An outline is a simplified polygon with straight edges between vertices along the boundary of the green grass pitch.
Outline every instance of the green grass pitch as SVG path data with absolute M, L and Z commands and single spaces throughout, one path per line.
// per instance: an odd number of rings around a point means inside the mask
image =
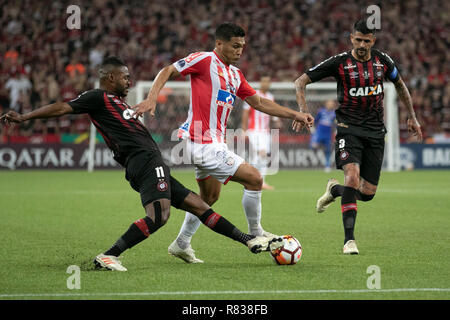
M 255 255 L 239 243 L 217 234 L 202 225 L 192 243 L 198 257 L 205 260 L 204 264 L 189 265 L 168 255 L 167 247 L 176 236 L 185 214 L 173 208 L 168 224 L 145 241 L 123 254 L 122 261 L 128 272 L 94 271 L 91 264 L 92 259 L 99 253 L 109 248 L 133 221 L 144 216 L 139 197 L 129 186 L 122 171 L 97 171 L 91 174 L 84 171 L 38 171 L 0 172 L 0 299 L 221 299 L 450 299 L 450 171 L 419 171 L 392 173 L 383 172 L 376 197 L 369 203 L 358 202 L 358 212 L 355 233 L 361 255 L 347 256 L 342 255 L 343 231 L 339 200 L 323 214 L 317 215 L 314 209 L 316 200 L 323 192 L 327 179 L 333 176 L 342 181 L 342 171 L 327 172 L 315 171 L 281 171 L 276 175 L 267 177 L 267 181 L 277 188 L 273 191 L 262 191 L 263 227 L 268 231 L 279 234 L 293 234 L 303 245 L 303 256 L 299 264 L 292 266 L 278 266 L 273 263 L 268 253 Z M 241 203 L 242 187 L 234 182 L 223 187 L 221 197 L 213 208 L 241 229 L 248 231 Z M 80 266 L 80 289 L 69 289 L 66 282 L 71 275 L 65 271 L 72 265 Z M 173 171 L 173 175 L 194 191 L 198 190 L 192 170 L 186 171 Z M 367 273 L 368 266 L 378 266 L 381 289 L 368 289 L 367 282 L 372 273 Z

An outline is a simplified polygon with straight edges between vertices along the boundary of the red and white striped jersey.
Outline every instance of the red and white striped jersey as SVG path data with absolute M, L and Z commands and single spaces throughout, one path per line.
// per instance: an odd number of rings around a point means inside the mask
M 173 65 L 183 76 L 190 75 L 191 90 L 190 101 L 190 105 L 187 119 L 179 129 L 178 137 L 183 138 L 188 138 L 197 143 L 205 144 L 208 143 L 221 143 L 225 142 L 226 126 L 229 115 L 235 104 L 236 96 L 244 100 L 248 97 L 256 94 L 256 91 L 249 85 L 242 72 L 236 67 L 232 65 L 228 65 L 222 61 L 214 51 L 212 52 L 201 52 L 193 53 L 186 57 L 177 61 Z
M 271 116 L 267 114 L 250 107 L 247 103 L 244 103 L 243 106 L 244 109 L 249 111 L 248 125 L 247 130 L 262 131 L 270 131 L 270 118 Z M 270 100 L 274 101 L 273 95 L 269 92 L 264 93 L 257 89 L 257 94 L 262 97 Z

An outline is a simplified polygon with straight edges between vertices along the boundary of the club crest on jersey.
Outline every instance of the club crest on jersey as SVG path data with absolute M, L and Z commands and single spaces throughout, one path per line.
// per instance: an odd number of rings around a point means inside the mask
M 355 71 L 351 72 L 349 72 L 349 74 L 350 78 L 354 79 L 359 78 L 359 73 Z
M 340 158 L 341 160 L 345 160 L 349 157 L 349 153 L 347 151 L 343 150 L 340 152 Z
M 163 192 L 167 190 L 168 189 L 168 185 L 166 181 L 162 180 L 161 180 L 157 183 L 157 187 L 158 191 Z
M 349 94 L 353 97 L 362 97 L 367 96 L 378 95 L 382 93 L 383 91 L 383 87 L 379 84 L 375 86 L 362 87 L 356 88 L 352 88 L 349 90 Z
M 216 101 L 217 105 L 228 108 L 232 109 L 233 108 L 236 97 L 236 96 L 229 92 L 221 89 L 219 89 Z

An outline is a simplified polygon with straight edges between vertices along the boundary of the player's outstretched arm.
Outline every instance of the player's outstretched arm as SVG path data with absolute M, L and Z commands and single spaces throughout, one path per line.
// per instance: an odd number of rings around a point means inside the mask
M 402 78 L 398 78 L 400 79 L 394 83 L 397 93 L 400 99 L 407 109 L 408 115 L 407 125 L 408 127 L 408 131 L 412 133 L 413 136 L 416 136 L 418 141 L 422 142 L 423 138 L 420 124 L 417 119 L 414 110 L 411 97 L 409 91 L 406 86 Z
M 245 101 L 252 107 L 257 110 L 270 115 L 279 117 L 283 118 L 292 119 L 299 123 L 299 127 L 297 131 L 304 127 L 308 129 L 314 124 L 314 119 L 311 114 L 303 112 L 299 112 L 286 107 L 282 106 L 271 100 L 259 96 L 256 94 L 246 98 Z
M 305 112 L 309 113 L 309 109 L 306 103 L 306 86 L 310 83 L 312 82 L 308 75 L 305 72 L 303 75 L 296 79 L 294 83 L 296 91 L 296 97 L 297 103 L 301 112 Z M 300 131 L 298 130 L 301 129 L 301 124 L 294 120 L 292 124 L 292 128 L 296 131 Z
M 173 65 L 168 65 L 159 72 L 154 80 L 153 84 L 146 99 L 132 108 L 134 111 L 133 117 L 138 117 L 142 115 L 146 112 L 150 112 L 151 115 L 154 116 L 156 107 L 157 98 L 161 90 L 169 79 L 179 76 L 180 74 Z
M 39 119 L 46 118 L 57 117 L 61 116 L 65 114 L 72 113 L 73 111 L 72 107 L 68 104 L 63 102 L 57 102 L 52 104 L 41 107 L 25 114 L 20 114 L 12 110 L 8 112 L 0 117 L 0 123 L 5 122 L 6 124 L 15 123 L 19 123 L 33 119 Z

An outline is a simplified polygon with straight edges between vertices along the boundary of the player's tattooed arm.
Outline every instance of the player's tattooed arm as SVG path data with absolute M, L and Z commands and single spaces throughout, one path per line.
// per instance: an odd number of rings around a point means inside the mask
M 306 100 L 306 85 L 312 82 L 308 75 L 305 72 L 303 75 L 296 79 L 294 83 L 296 91 L 296 98 L 299 108 L 300 112 L 308 113 L 309 115 L 309 108 L 307 107 Z M 301 129 L 302 125 L 295 120 L 292 123 L 292 127 L 294 131 L 299 132 Z
M 296 79 L 294 83 L 296 91 L 296 98 L 299 108 L 300 112 L 309 112 L 309 110 L 306 103 L 306 85 L 312 82 L 308 75 L 305 72 L 303 75 Z
M 21 123 L 28 120 L 35 119 L 41 119 L 46 118 L 57 117 L 61 116 L 65 114 L 72 113 L 73 111 L 72 107 L 68 104 L 63 102 L 57 102 L 52 104 L 41 107 L 30 112 L 24 114 L 20 114 L 12 110 L 5 114 L 0 117 L 0 122 L 4 122 L 8 124 L 11 123 Z
M 403 104 L 407 109 L 408 114 L 408 118 L 407 123 L 409 133 L 410 132 L 417 137 L 418 141 L 421 142 L 422 138 L 421 126 L 416 117 L 414 110 L 411 96 L 407 87 L 402 78 L 398 78 L 400 79 L 394 83 L 396 90 L 397 94 L 399 98 Z

